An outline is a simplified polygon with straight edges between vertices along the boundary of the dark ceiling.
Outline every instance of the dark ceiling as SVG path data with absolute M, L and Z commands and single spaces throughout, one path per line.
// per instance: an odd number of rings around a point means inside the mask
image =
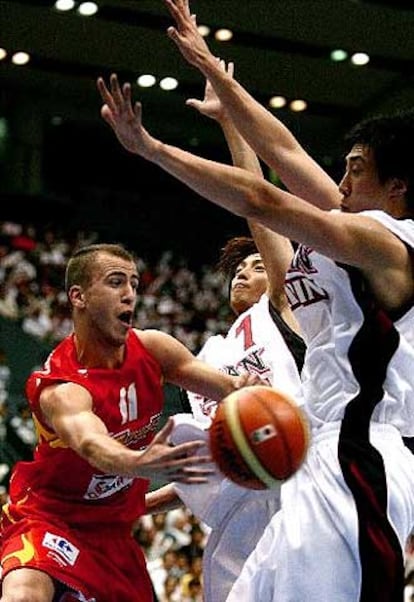
M 165 32 L 171 21 L 162 0 L 95 0 L 101 9 L 94 17 L 82 18 L 74 12 L 59 13 L 52 8 L 52 0 L 0 0 L 0 45 L 10 53 L 23 49 L 33 55 L 28 67 L 14 67 L 7 59 L 0 63 L 0 112 L 11 120 L 10 136 L 16 139 L 33 134 L 33 144 L 42 147 L 39 163 L 40 177 L 25 183 L 36 192 L 36 186 L 59 189 L 58 178 L 64 179 L 70 189 L 70 178 L 62 178 L 57 159 L 70 153 L 74 168 L 81 172 L 96 159 L 100 162 L 99 176 L 106 187 L 129 175 L 122 165 L 131 165 L 99 116 L 100 101 L 95 86 L 95 77 L 117 71 L 121 79 L 134 80 L 138 74 L 151 72 L 159 79 L 164 76 L 176 76 L 180 82 L 178 89 L 172 92 L 134 87 L 134 96 L 142 101 L 144 124 L 157 136 L 210 157 L 222 157 L 224 145 L 217 125 L 185 106 L 185 98 L 202 96 L 204 82 L 199 72 L 186 63 Z M 191 6 L 201 24 L 207 24 L 214 30 L 222 26 L 232 29 L 235 37 L 228 43 L 219 43 L 210 38 L 208 42 L 215 55 L 235 62 L 236 76 L 258 100 L 265 103 L 272 94 L 284 94 L 288 99 L 303 98 L 310 104 L 307 113 L 294 114 L 284 109 L 277 114 L 320 161 L 330 165 L 340 158 L 342 136 L 350 124 L 370 113 L 414 105 L 414 1 L 300 0 L 193 0 Z M 349 62 L 333 63 L 328 58 L 333 48 L 343 48 L 349 52 L 364 51 L 372 57 L 366 67 L 354 67 Z M 152 177 L 154 187 L 164 179 L 149 167 L 139 175 Z M 50 124 L 55 116 L 61 117 L 60 134 Z M 32 130 L 24 129 L 22 122 L 31 124 Z

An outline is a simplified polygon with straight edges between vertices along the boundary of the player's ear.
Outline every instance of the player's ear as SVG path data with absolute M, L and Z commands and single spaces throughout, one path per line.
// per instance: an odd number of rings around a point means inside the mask
M 71 286 L 68 292 L 68 297 L 70 302 L 73 307 L 81 308 L 85 306 L 85 303 L 83 290 L 81 286 L 77 285 L 72 285 L 74 286 Z
M 404 179 L 400 178 L 391 178 L 390 183 L 390 191 L 392 195 L 400 197 L 406 195 L 407 191 L 407 183 Z

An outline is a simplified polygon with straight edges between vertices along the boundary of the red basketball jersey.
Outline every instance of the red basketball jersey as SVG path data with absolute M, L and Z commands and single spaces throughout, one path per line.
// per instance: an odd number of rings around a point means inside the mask
M 125 361 L 119 369 L 86 369 L 77 360 L 73 334 L 63 340 L 49 356 L 43 369 L 33 372 L 27 381 L 26 393 L 34 418 L 38 434 L 38 441 L 33 461 L 17 463 L 10 484 L 11 504 L 19 502 L 20 512 L 27 504 L 30 516 L 49 514 L 58 515 L 78 526 L 91 522 L 97 524 L 109 521 L 114 525 L 130 523 L 145 511 L 144 497 L 148 487 L 148 480 L 103 474 L 65 445 L 42 419 L 39 407 L 39 397 L 42 389 L 57 382 L 74 382 L 87 388 L 93 399 L 93 409 L 106 425 L 112 437 L 134 449 L 141 449 L 149 444 L 158 428 L 163 405 L 162 373 L 159 364 L 141 343 L 136 332 L 131 330 L 127 339 Z

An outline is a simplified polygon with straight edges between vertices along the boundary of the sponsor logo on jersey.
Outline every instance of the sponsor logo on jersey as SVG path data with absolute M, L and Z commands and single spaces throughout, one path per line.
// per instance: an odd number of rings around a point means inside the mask
M 94 475 L 91 480 L 84 496 L 85 499 L 91 500 L 102 499 L 110 496 L 117 492 L 118 492 L 132 484 L 133 478 L 116 475 Z
M 151 416 L 150 422 L 146 425 L 138 429 L 133 431 L 129 429 L 123 431 L 115 434 L 111 434 L 113 437 L 115 439 L 123 444 L 128 447 L 135 446 L 139 442 L 147 437 L 151 433 L 155 433 L 158 429 L 159 424 L 161 417 L 161 413 Z
M 74 565 L 76 561 L 79 554 L 79 549 L 68 541 L 68 540 L 62 537 L 49 532 L 46 532 L 42 542 L 42 545 L 47 548 L 53 552 L 58 556 L 57 561 L 61 560 L 65 564 Z
M 285 285 L 285 289 L 289 304 L 292 310 L 296 309 L 300 306 L 306 306 L 330 299 L 328 293 L 321 287 L 308 277 L 298 276 L 294 278 L 290 276 Z
M 314 281 L 310 275 L 317 273 L 317 269 L 313 266 L 311 258 L 313 251 L 310 247 L 300 246 L 288 271 L 285 283 L 285 290 L 290 306 L 293 311 L 301 306 L 306 306 L 323 301 L 329 300 L 329 296 L 326 290 Z
M 235 365 L 229 365 L 219 368 L 221 371 L 233 376 L 238 376 L 244 373 L 256 374 L 260 376 L 263 383 L 271 386 L 273 379 L 273 375 L 272 368 L 264 361 L 262 357 L 266 350 L 262 347 L 252 351 L 247 354 Z M 202 396 L 194 395 L 200 405 L 201 410 L 203 414 L 211 418 L 215 416 L 217 410 L 218 402 Z

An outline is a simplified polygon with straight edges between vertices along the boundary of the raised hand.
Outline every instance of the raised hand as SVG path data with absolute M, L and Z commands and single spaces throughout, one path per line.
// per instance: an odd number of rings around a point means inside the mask
M 176 26 L 170 26 L 167 30 L 167 34 L 175 43 L 186 60 L 191 64 L 202 70 L 204 61 L 207 60 L 215 59 L 201 34 L 198 32 L 195 16 L 191 14 L 188 0 L 164 0 L 166 6 L 175 21 Z
M 150 158 L 156 141 L 149 134 L 142 125 L 142 108 L 139 102 L 132 104 L 131 89 L 131 85 L 127 81 L 121 88 L 116 74 L 111 74 L 108 88 L 101 76 L 97 80 L 97 87 L 103 102 L 101 109 L 101 116 L 111 127 L 120 142 L 125 149 L 132 153 L 138 154 L 146 158 Z
M 194 108 L 204 115 L 221 123 L 224 119 L 228 119 L 227 111 L 226 110 L 216 93 L 208 78 L 206 82 L 203 100 L 191 98 L 186 101 L 186 104 Z M 230 62 L 228 63 L 227 68 L 224 60 L 217 59 L 221 69 L 226 72 L 232 77 L 234 72 L 234 63 Z

